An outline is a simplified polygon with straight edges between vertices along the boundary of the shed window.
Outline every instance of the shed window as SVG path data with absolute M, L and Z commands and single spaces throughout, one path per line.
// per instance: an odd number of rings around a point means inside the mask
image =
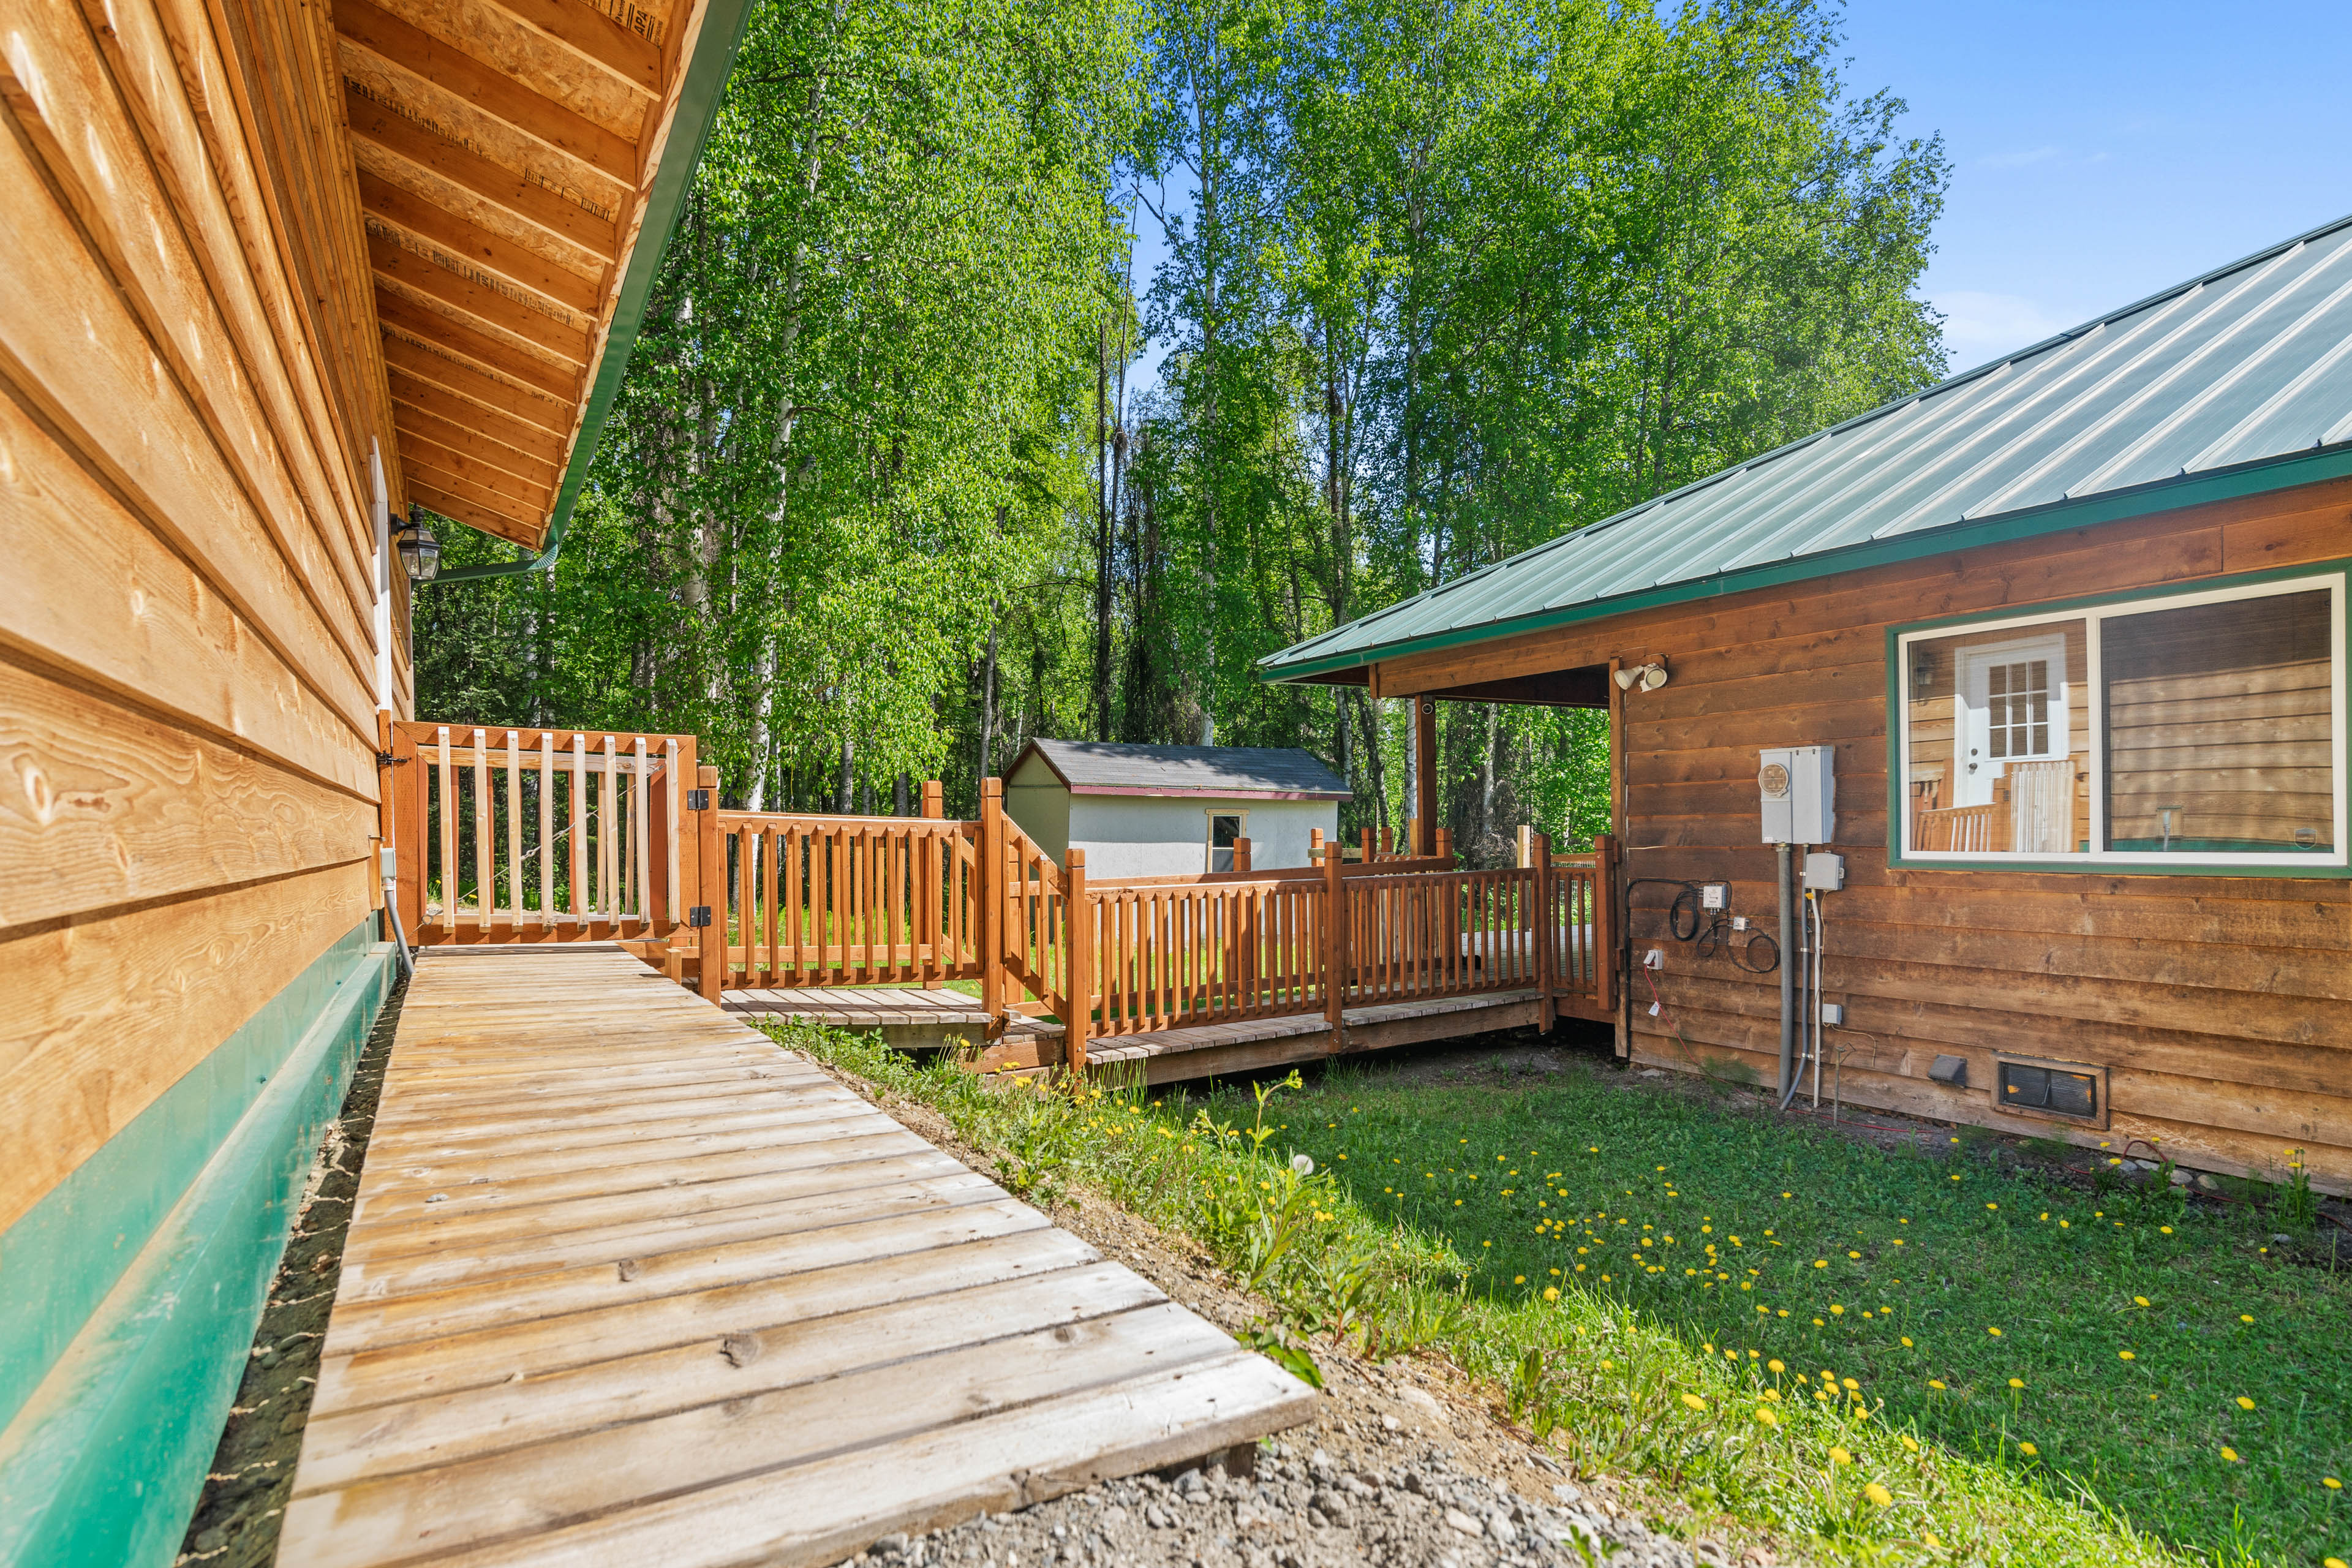
M 1899 817 L 1905 858 L 2223 867 L 2345 866 L 2345 577 L 2338 574 L 2110 604 L 2068 613 L 1899 633 L 1896 641 L 1901 719 Z
M 1225 872 L 1234 869 L 1235 847 L 1244 834 L 1246 812 L 1209 812 L 1206 869 L 1211 872 Z

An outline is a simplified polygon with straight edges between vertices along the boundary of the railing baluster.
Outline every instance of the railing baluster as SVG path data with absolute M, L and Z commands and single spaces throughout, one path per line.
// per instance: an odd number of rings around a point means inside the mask
M 632 907 L 640 929 L 640 935 L 648 933 L 653 913 L 648 902 L 649 866 L 647 781 L 649 776 L 647 746 L 644 735 L 635 737 L 634 755 L 635 770 L 631 783 L 633 864 L 635 868 L 632 879 L 633 899 Z
M 457 922 L 457 889 L 456 808 L 451 766 L 449 726 L 436 726 L 436 773 L 438 789 L 441 899 L 441 925 L 453 935 Z
M 556 921 L 553 868 L 556 850 L 553 826 L 556 781 L 552 731 L 540 731 L 539 802 L 539 924 L 553 936 Z
M 571 911 L 574 921 L 573 938 L 585 936 L 589 924 L 587 840 L 592 822 L 586 798 L 587 769 L 584 734 L 575 731 L 572 736 L 567 793 Z
M 521 874 L 520 778 L 518 732 L 510 727 L 507 734 L 506 776 L 507 787 L 507 853 L 511 917 L 516 935 L 520 937 L 522 924 L 523 886 Z
M 475 829 L 475 862 L 477 877 L 476 919 L 487 939 L 495 902 L 494 848 L 494 823 L 486 755 L 487 731 L 478 727 L 472 732 L 473 816 Z

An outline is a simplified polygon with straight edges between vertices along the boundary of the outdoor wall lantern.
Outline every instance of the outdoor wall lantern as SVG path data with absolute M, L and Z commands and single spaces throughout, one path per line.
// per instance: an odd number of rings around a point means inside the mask
M 1613 676 L 1620 689 L 1631 691 L 1637 686 L 1644 691 L 1655 690 L 1666 685 L 1671 676 L 1662 659 L 1636 667 L 1619 668 Z
M 441 545 L 423 521 L 412 516 L 400 532 L 397 547 L 408 577 L 414 582 L 428 582 L 436 577 L 440 560 Z

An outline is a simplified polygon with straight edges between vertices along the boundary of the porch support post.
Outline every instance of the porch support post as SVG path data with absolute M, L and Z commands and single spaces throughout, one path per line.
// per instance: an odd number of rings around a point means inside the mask
M 1411 700 L 1413 705 L 1412 742 L 1414 750 L 1416 839 L 1411 853 L 1421 858 L 1436 854 L 1435 835 L 1438 816 L 1437 758 L 1434 698 L 1418 694 Z
M 1592 930 L 1592 959 L 1597 1005 L 1613 1018 L 1617 1016 L 1618 1002 L 1619 918 L 1619 887 L 1616 839 L 1612 834 L 1602 833 L 1594 836 L 1594 868 L 1590 918 Z M 1627 1056 L 1630 1047 L 1622 1018 L 1617 1021 L 1617 1056 Z

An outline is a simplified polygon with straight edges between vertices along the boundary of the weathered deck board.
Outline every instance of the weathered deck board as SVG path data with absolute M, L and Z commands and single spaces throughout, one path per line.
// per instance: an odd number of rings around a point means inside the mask
M 436 952 L 420 965 L 394 1046 L 280 1549 L 281 1563 L 342 1568 L 393 1563 L 830 1563 L 887 1531 L 924 1528 L 1233 1446 L 1307 1418 L 1314 1397 L 1305 1387 L 792 1055 L 614 949 Z

